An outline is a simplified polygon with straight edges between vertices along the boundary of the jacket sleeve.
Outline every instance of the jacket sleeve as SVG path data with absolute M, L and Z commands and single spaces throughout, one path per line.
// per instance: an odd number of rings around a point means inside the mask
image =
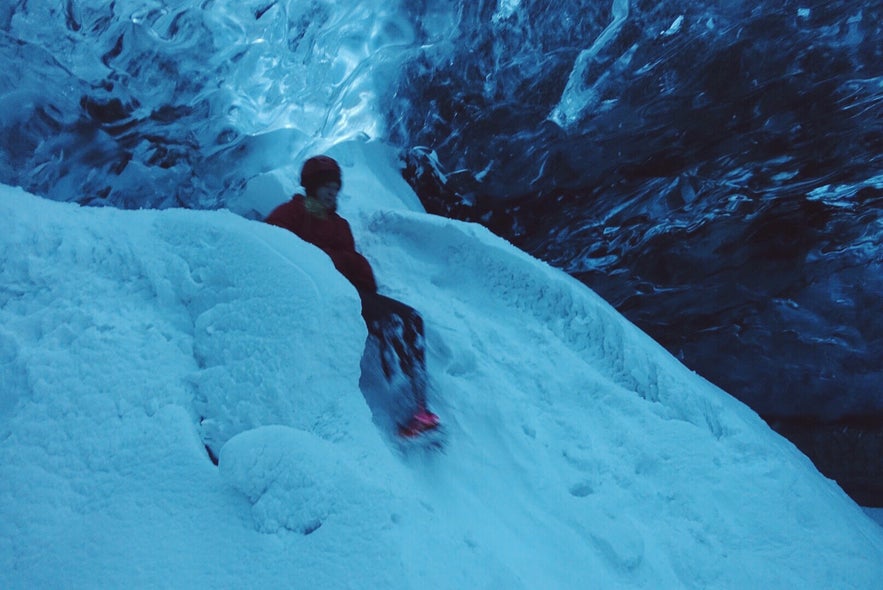
M 356 252 L 350 252 L 336 255 L 332 255 L 332 260 L 336 268 L 360 291 L 376 292 L 377 288 L 376 283 L 371 266 L 363 256 Z
M 346 247 L 327 252 L 338 271 L 342 273 L 359 291 L 377 292 L 377 287 L 372 268 L 366 258 L 355 250 L 355 244 L 349 224 L 341 218 L 342 225 L 341 230 L 346 243 Z

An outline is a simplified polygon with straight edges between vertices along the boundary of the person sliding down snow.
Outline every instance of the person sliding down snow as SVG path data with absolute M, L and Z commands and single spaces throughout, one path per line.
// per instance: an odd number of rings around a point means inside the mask
M 395 400 L 399 410 L 396 418 L 401 436 L 413 437 L 439 426 L 438 417 L 427 409 L 426 391 L 427 385 L 425 357 L 423 320 L 416 310 L 401 302 L 378 293 L 373 270 L 368 261 L 356 251 L 354 239 L 348 222 L 337 213 L 337 197 L 342 185 L 341 169 L 335 160 L 327 156 L 315 156 L 305 161 L 301 173 L 301 184 L 305 190 L 305 195 L 296 194 L 292 199 L 273 210 L 265 221 L 288 230 L 323 250 L 331 259 L 335 267 L 356 287 L 362 301 L 362 315 L 367 325 L 370 337 L 375 338 L 381 353 L 381 363 L 385 379 L 393 386 L 403 377 L 409 394 L 406 399 Z

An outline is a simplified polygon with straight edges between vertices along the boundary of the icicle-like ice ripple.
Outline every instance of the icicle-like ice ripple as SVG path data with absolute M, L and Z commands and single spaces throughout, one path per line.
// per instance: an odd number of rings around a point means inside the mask
M 271 171 L 290 175 L 300 153 L 354 137 L 381 137 L 386 125 L 375 101 L 414 36 L 408 21 L 400 15 L 397 2 L 371 0 L 342 4 L 328 1 L 209 0 L 185 2 L 156 0 L 78 1 L 23 0 L 0 9 L 0 59 L 9 66 L 0 74 L 0 180 L 56 199 L 79 193 L 85 203 L 133 207 L 171 206 L 212 207 L 228 204 L 252 177 Z
M 430 210 L 481 222 L 533 253 L 579 277 L 693 368 L 774 421 L 864 420 L 852 443 L 869 442 L 863 449 L 833 441 L 848 452 L 829 454 L 825 464 L 853 471 L 838 473 L 883 503 L 881 444 L 883 436 L 883 286 L 883 141 L 883 5 L 852 0 L 825 2 L 629 2 L 627 16 L 622 3 L 564 0 L 554 5 L 528 0 L 502 3 L 459 3 L 459 36 L 431 43 L 420 63 L 407 67 L 401 101 L 421 99 L 431 108 L 409 109 L 396 131 L 412 147 L 409 176 Z M 855 464 L 859 454 L 875 459 Z

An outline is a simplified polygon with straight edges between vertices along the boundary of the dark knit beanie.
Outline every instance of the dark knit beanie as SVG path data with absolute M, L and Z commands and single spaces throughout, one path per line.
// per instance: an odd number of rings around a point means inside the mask
M 342 185 L 342 177 L 340 167 L 336 161 L 328 156 L 321 155 L 312 157 L 305 161 L 301 173 L 301 184 L 308 194 L 312 194 L 317 188 L 324 184 L 332 181 Z

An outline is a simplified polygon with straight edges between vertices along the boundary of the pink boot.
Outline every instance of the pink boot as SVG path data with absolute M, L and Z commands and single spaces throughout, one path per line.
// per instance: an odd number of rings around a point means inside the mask
M 438 416 L 424 408 L 420 408 L 405 425 L 399 426 L 399 434 L 404 437 L 412 437 L 417 436 L 423 432 L 437 428 L 439 424 L 439 420 Z

